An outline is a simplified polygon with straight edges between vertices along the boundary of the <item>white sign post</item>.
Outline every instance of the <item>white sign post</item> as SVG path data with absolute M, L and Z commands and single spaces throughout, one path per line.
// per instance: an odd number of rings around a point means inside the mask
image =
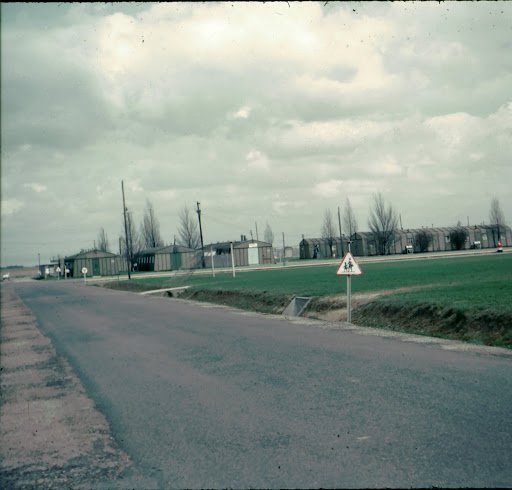
M 212 275 L 215 279 L 215 273 L 214 260 L 214 256 L 213 249 L 211 246 L 210 251 L 211 261 L 212 271 Z
M 86 267 L 83 267 L 81 270 L 81 271 L 84 276 L 84 283 L 86 283 L 86 277 L 88 270 Z
M 340 276 L 346 275 L 347 279 L 347 322 L 351 323 L 351 275 L 361 275 L 362 271 L 352 255 L 351 252 L 347 252 L 339 266 L 336 274 Z
M 234 250 L 233 246 L 233 242 L 231 242 L 231 251 L 232 269 L 232 273 L 234 279 L 236 277 L 235 268 Z
M 60 278 L 61 269 L 59 265 L 56 269 L 56 271 L 58 274 L 58 281 Z

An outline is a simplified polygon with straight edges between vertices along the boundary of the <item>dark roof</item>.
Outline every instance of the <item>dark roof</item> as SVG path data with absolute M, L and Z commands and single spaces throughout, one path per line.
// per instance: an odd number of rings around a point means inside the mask
M 110 252 L 106 252 L 98 250 L 89 250 L 87 251 L 82 251 L 74 255 L 69 256 L 65 257 L 65 260 L 88 259 L 86 258 L 102 258 L 106 257 L 111 258 L 118 257 L 118 255 Z
M 197 250 L 181 245 L 166 245 L 168 246 L 157 247 L 153 248 L 145 249 L 138 253 L 137 255 L 152 255 L 168 253 L 181 253 L 194 252 Z
M 324 244 L 328 243 L 329 240 L 326 238 L 303 238 L 300 243 L 319 244 Z M 338 243 L 340 242 L 340 238 L 338 237 L 332 237 L 332 242 L 334 243 Z M 346 242 L 349 238 L 346 236 L 342 236 L 341 242 Z
M 224 250 L 226 249 L 230 249 L 232 243 L 233 243 L 233 247 L 238 249 L 243 248 L 249 248 L 249 244 L 253 244 L 254 243 L 258 245 L 258 247 L 272 247 L 272 244 L 267 242 L 255 240 L 246 240 L 244 241 L 230 241 L 213 243 L 205 245 L 204 244 L 204 248 L 207 252 L 211 248 L 219 250 L 220 249 Z

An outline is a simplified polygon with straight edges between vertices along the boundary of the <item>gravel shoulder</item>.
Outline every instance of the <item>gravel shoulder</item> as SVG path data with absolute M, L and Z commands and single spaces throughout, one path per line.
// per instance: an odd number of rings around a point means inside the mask
M 117 481 L 131 466 L 130 458 L 117 445 L 111 436 L 107 421 L 87 396 L 83 386 L 65 359 L 58 357 L 49 339 L 41 333 L 33 316 L 9 285 L 1 285 L 1 296 L 0 363 L 1 367 L 0 448 L 0 488 L 106 488 L 110 482 Z

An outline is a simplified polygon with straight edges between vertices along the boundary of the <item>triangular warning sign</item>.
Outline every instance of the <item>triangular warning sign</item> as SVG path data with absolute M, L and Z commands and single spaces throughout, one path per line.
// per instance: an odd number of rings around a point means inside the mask
M 344 257 L 336 273 L 338 275 L 361 275 L 362 272 L 351 253 L 349 251 Z

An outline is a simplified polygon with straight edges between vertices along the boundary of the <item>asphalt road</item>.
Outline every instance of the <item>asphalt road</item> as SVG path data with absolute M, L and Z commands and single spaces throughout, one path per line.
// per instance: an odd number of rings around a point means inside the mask
M 321 322 L 295 321 L 157 297 L 148 297 L 62 281 L 15 284 L 16 291 L 36 316 L 44 333 L 51 338 L 58 352 L 68 358 L 91 396 L 108 420 L 114 437 L 135 462 L 138 473 L 158 488 L 207 488 L 430 487 L 512 487 L 512 356 L 456 349 L 457 343 L 432 344 L 363 334 L 360 329 L 335 329 Z

